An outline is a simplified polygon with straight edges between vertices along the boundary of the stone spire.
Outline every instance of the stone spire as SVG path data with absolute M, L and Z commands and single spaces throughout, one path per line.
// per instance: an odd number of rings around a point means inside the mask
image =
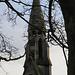
M 34 27 L 35 25 L 37 28 L 43 30 L 41 31 L 45 31 L 46 28 L 45 27 L 44 19 L 41 8 L 40 4 L 40 0 L 33 0 L 32 11 L 31 9 L 30 21 L 29 19 L 30 24 L 34 25 L 33 26 L 29 26 L 29 29 L 33 30 L 34 29 L 36 28 Z
M 31 25 L 28 26 L 28 42 L 25 48 L 26 52 L 26 60 L 24 66 L 25 71 L 24 71 L 23 75 L 51 75 L 51 67 L 52 65 L 49 58 L 49 46 L 46 40 L 44 39 L 46 39 L 46 35 L 44 34 L 46 34 L 45 30 L 46 30 L 45 24 L 42 12 L 40 4 L 40 0 L 33 0 L 33 4 L 30 17 L 30 21 L 29 21 Z M 31 26 L 32 25 L 34 26 Z M 37 28 L 39 29 L 36 29 Z

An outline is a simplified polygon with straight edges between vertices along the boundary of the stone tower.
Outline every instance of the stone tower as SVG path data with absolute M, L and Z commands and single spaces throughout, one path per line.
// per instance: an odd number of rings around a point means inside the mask
M 33 4 L 31 12 L 30 19 L 29 21 L 31 25 L 28 26 L 28 42 L 25 48 L 26 52 L 26 58 L 25 65 L 24 66 L 25 70 L 23 74 L 24 75 L 51 75 L 51 63 L 49 57 L 49 46 L 46 40 L 46 29 L 43 16 L 40 4 L 40 0 L 33 0 Z

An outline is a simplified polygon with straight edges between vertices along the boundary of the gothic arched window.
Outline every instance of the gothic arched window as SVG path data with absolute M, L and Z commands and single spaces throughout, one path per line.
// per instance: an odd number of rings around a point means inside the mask
M 40 38 L 38 42 L 38 46 L 39 52 L 39 59 L 42 59 L 43 58 L 42 53 L 43 52 L 42 49 L 42 39 Z

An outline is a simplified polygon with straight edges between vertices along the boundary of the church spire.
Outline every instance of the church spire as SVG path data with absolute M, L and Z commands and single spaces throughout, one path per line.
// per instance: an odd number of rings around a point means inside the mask
M 45 27 L 44 19 L 41 8 L 40 4 L 40 0 L 33 0 L 32 8 L 29 22 L 31 23 L 29 24 L 33 24 L 31 25 L 38 27 L 36 28 L 43 30 L 41 31 L 45 31 L 46 28 Z M 33 30 L 34 28 L 35 30 L 35 27 L 29 26 L 29 29 Z
M 24 75 L 51 75 L 51 63 L 49 57 L 49 46 L 46 40 L 46 35 L 44 34 L 46 34 L 45 30 L 46 30 L 45 24 L 42 12 L 40 4 L 40 0 L 33 0 L 33 3 L 30 17 L 30 21 L 29 21 L 31 25 L 28 26 L 28 42 L 25 48 L 26 52 L 26 60 L 24 66 L 25 70 L 23 74 Z M 34 28 L 36 27 L 39 29 Z M 31 26 L 32 25 L 34 26 Z

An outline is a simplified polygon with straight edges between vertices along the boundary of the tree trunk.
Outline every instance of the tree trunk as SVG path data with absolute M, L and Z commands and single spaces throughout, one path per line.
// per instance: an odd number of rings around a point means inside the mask
M 64 18 L 65 24 L 65 28 L 67 35 L 68 42 L 69 50 L 68 64 L 68 75 L 75 75 L 75 0 L 59 0 L 59 5 L 60 3 L 61 8 Z

